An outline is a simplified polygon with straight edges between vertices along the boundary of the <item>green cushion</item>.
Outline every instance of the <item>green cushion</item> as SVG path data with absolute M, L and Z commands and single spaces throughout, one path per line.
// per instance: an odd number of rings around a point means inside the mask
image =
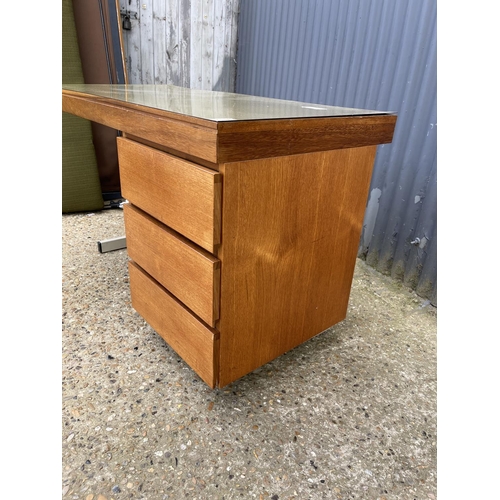
M 63 112 L 62 117 L 62 213 L 100 210 L 104 206 L 95 151 L 93 146 L 91 125 L 89 121 Z M 84 83 L 73 11 L 72 0 L 63 0 L 62 5 L 62 83 Z

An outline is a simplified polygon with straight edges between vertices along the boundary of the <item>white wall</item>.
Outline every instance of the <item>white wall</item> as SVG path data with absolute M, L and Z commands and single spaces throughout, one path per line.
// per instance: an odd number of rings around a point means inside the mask
M 132 27 L 130 31 L 123 30 L 123 40 L 129 84 L 169 84 L 192 88 L 211 90 L 234 91 L 236 74 L 237 25 L 238 21 L 239 0 L 119 0 L 121 14 L 129 11 Z

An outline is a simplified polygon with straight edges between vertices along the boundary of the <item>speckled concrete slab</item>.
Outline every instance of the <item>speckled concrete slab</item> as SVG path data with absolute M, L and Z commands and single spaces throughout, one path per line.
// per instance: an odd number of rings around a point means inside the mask
M 436 310 L 412 292 L 358 260 L 355 273 L 348 314 L 346 320 L 222 390 L 210 390 L 131 307 L 125 249 L 100 255 L 96 241 L 124 235 L 123 214 L 119 208 L 92 214 L 67 214 L 62 216 L 63 242 L 63 351 L 62 480 L 63 498 L 92 500 L 147 499 L 381 499 L 436 499 Z

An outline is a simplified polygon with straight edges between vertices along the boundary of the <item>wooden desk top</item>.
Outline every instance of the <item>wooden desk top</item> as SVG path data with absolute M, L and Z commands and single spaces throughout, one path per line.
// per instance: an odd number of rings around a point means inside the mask
M 106 125 L 134 136 L 188 156 L 216 164 L 228 162 L 388 143 L 392 140 L 397 115 L 387 112 L 338 107 L 229 93 L 182 88 L 168 85 L 63 85 L 63 111 Z

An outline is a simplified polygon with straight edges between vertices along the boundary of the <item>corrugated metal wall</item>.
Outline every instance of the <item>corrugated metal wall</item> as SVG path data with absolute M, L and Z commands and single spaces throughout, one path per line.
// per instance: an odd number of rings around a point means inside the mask
M 171 84 L 184 87 L 211 90 L 235 91 L 237 31 L 239 0 L 119 0 L 121 14 L 129 14 L 132 29 L 123 31 L 124 48 L 129 84 Z
M 436 235 L 436 148 L 437 144 L 436 87 L 436 0 L 378 0 L 240 0 L 240 11 L 236 91 L 241 93 L 341 106 L 394 111 L 399 114 L 393 144 L 379 146 L 376 159 L 359 252 L 371 266 L 400 280 L 436 304 Z

